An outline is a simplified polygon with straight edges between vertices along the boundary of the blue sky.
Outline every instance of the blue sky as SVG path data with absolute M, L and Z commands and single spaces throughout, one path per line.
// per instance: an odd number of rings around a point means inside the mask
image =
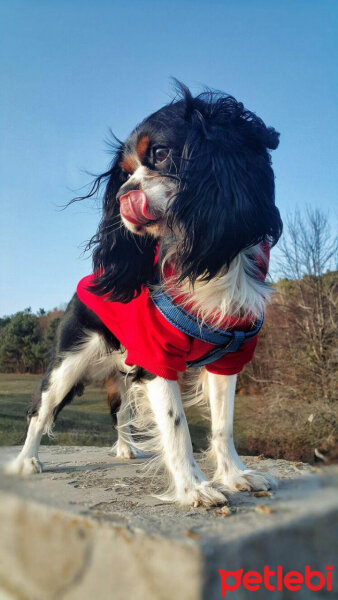
M 176 1 L 84 0 L 2 0 L 0 11 L 1 58 L 0 121 L 1 282 L 0 315 L 9 314 L 26 307 L 50 309 L 69 300 L 79 279 L 91 270 L 90 260 L 82 257 L 82 243 L 95 232 L 100 212 L 94 201 L 75 205 L 63 212 L 57 208 L 71 199 L 90 179 L 85 171 L 96 173 L 104 171 L 110 159 L 104 141 L 110 127 L 122 139 L 148 114 L 171 98 L 170 75 L 179 78 L 197 92 L 203 84 L 231 93 L 282 133 L 280 147 L 273 155 L 277 190 L 277 202 L 284 218 L 293 208 L 313 204 L 333 213 L 337 187 L 335 173 L 337 163 L 337 30 L 338 2 L 325 0 L 282 1 L 260 0 L 213 1 L 185 0 Z

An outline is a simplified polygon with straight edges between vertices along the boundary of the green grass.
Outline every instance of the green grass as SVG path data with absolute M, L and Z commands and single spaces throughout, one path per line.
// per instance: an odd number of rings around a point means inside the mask
M 56 445 L 93 445 L 102 446 L 111 445 L 116 438 L 116 434 L 113 430 L 107 405 L 105 392 L 100 388 L 89 385 L 83 396 L 75 398 L 71 405 L 65 407 L 58 417 L 55 429 L 55 439 L 43 437 L 42 443 Z M 14 445 L 23 443 L 26 430 L 26 412 L 30 405 L 32 394 L 38 385 L 41 377 L 34 375 L 0 374 L 0 445 Z
M 113 444 L 116 439 L 116 432 L 113 428 L 107 404 L 105 391 L 101 387 L 88 386 L 83 396 L 75 398 L 71 404 L 65 407 L 58 417 L 54 430 L 55 438 L 43 436 L 42 444 L 55 445 L 83 445 L 108 446 Z M 30 405 L 32 395 L 39 383 L 41 376 L 35 375 L 0 374 L 0 445 L 15 445 L 24 443 L 26 428 L 26 412 Z M 195 449 L 201 449 L 206 448 L 207 442 L 208 425 L 197 411 L 190 411 L 191 433 Z
M 266 399 L 256 396 L 239 395 L 236 400 L 234 436 L 237 449 L 242 454 L 263 454 L 277 458 L 283 457 L 295 460 L 311 460 L 313 449 L 310 443 L 300 438 L 297 432 L 297 419 L 286 419 L 282 428 L 281 418 L 277 419 L 275 415 L 269 416 Z M 111 446 L 116 441 L 116 432 L 113 428 L 106 400 L 106 392 L 101 388 L 88 385 L 83 396 L 75 398 L 71 404 L 65 407 L 58 417 L 54 431 L 55 438 L 43 437 L 42 443 L 53 445 L 80 445 Z M 39 383 L 40 377 L 35 375 L 0 374 L 0 445 L 15 445 L 24 443 L 26 428 L 26 412 L 30 404 L 32 394 Z M 188 410 L 188 418 L 194 450 L 206 449 L 210 425 L 198 408 Z

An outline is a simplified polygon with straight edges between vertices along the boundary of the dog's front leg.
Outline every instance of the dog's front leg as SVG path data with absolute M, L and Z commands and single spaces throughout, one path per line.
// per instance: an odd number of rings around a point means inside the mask
M 216 471 L 214 476 L 214 480 L 223 484 L 227 490 L 231 491 L 248 490 L 267 490 L 276 486 L 274 479 L 267 473 L 247 469 L 240 459 L 234 446 L 233 431 L 234 404 L 237 375 L 228 376 L 218 375 L 208 372 L 209 398 L 212 423 L 212 431 L 211 450 L 216 462 Z
M 207 507 L 227 502 L 224 495 L 212 486 L 196 463 L 193 454 L 189 431 L 183 408 L 178 382 L 164 379 L 159 376 L 147 383 L 148 398 L 160 433 L 163 456 L 167 468 L 174 485 L 174 489 L 171 495 L 166 496 L 165 499 L 172 500 L 184 505 L 205 506 Z

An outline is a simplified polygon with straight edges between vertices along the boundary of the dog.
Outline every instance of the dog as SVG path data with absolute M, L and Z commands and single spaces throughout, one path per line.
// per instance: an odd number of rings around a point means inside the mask
M 227 491 L 270 489 L 275 483 L 269 474 L 247 469 L 238 456 L 233 442 L 233 414 L 237 373 L 252 359 L 263 314 L 271 289 L 265 281 L 270 248 L 276 244 L 282 232 L 282 222 L 275 201 L 275 188 L 270 151 L 278 146 L 279 134 L 230 95 L 208 90 L 194 97 L 186 86 L 177 81 L 177 94 L 171 102 L 144 120 L 124 143 L 117 141 L 114 159 L 109 169 L 98 177 L 85 198 L 92 198 L 105 182 L 102 217 L 98 230 L 89 243 L 93 256 L 93 273 L 80 282 L 57 331 L 52 357 L 28 415 L 28 432 L 22 451 L 7 469 L 13 474 L 30 474 L 43 470 L 37 454 L 41 436 L 50 432 L 57 415 L 89 382 L 113 380 L 117 418 L 118 439 L 115 448 L 117 457 L 128 459 L 139 455 L 144 449 L 155 448 L 164 462 L 170 483 L 165 498 L 183 505 L 210 507 L 225 502 Z M 181 395 L 182 375 L 188 369 L 192 376 L 195 397 L 206 396 L 210 404 L 211 428 L 210 450 L 215 462 L 214 477 L 209 481 L 195 461 Z

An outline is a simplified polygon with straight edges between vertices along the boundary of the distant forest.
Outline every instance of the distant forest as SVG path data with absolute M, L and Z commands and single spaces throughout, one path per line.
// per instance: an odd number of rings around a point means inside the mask
M 32 312 L 30 307 L 11 316 L 7 316 L 0 318 L 0 372 L 9 373 L 33 373 L 38 374 L 43 372 L 48 363 L 51 349 L 57 327 L 61 317 L 63 316 L 63 311 L 56 309 L 47 313 L 42 308 L 36 314 Z

